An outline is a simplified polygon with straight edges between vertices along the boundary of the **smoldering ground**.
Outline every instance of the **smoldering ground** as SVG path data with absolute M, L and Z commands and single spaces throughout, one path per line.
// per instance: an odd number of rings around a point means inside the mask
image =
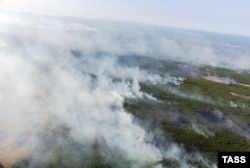
M 131 69 L 126 70 L 131 73 L 131 78 L 135 78 L 132 85 L 124 81 L 113 83 L 109 69 L 117 70 L 118 76 L 123 80 L 123 75 L 119 73 L 119 68 L 112 67 L 111 60 L 94 61 L 90 60 L 79 65 L 79 59 L 75 58 L 65 51 L 58 50 L 52 46 L 48 48 L 20 40 L 18 43 L 16 38 L 14 44 L 9 44 L 1 51 L 5 51 L 1 54 L 1 102 L 2 106 L 1 119 L 1 132 L 3 136 L 1 147 L 4 154 L 1 158 L 8 164 L 14 163 L 26 155 L 32 158 L 28 166 L 33 167 L 37 164 L 42 165 L 50 160 L 57 148 L 65 146 L 72 141 L 81 144 L 82 151 L 76 153 L 77 156 L 81 153 L 89 159 L 93 152 L 91 147 L 102 143 L 100 153 L 106 162 L 113 160 L 119 162 L 120 157 L 129 162 L 134 159 L 133 165 L 138 167 L 149 164 L 152 164 L 162 159 L 160 151 L 152 145 L 145 143 L 142 137 L 146 136 L 144 130 L 133 122 L 133 117 L 124 111 L 122 105 L 124 97 L 136 96 L 140 95 L 136 73 L 140 73 L 140 71 Z M 142 73 L 138 76 L 144 76 L 146 81 L 147 76 Z M 97 78 L 95 79 L 89 74 L 94 74 Z M 88 165 L 87 159 L 83 162 Z M 13 49 L 9 51 L 9 46 Z M 73 154 L 72 158 L 76 159 Z M 85 71 L 86 67 L 90 67 Z M 121 153 L 118 157 L 117 153 Z
M 118 65 L 114 54 L 135 54 L 163 56 L 167 52 L 162 45 L 159 45 L 161 35 L 153 34 L 154 30 L 148 29 L 144 30 L 140 25 L 133 28 L 110 23 L 86 21 L 86 23 L 63 18 L 30 14 L 5 13 L 9 18 L 1 23 L 0 34 L 1 38 L 0 53 L 0 104 L 1 108 L 0 119 L 0 151 L 0 162 L 6 167 L 10 167 L 14 164 L 18 167 L 41 167 L 52 166 L 67 167 L 71 166 L 76 167 L 86 166 L 91 167 L 106 165 L 113 167 L 162 167 L 161 161 L 170 159 L 176 161 L 183 167 L 190 167 L 189 161 L 194 160 L 209 165 L 207 161 L 196 153 L 190 158 L 183 148 L 169 141 L 169 145 L 162 146 L 153 143 L 157 136 L 155 132 L 150 132 L 137 123 L 133 116 L 123 108 L 124 98 L 141 98 L 154 99 L 149 95 L 141 92 L 139 82 L 165 83 L 170 82 L 178 85 L 179 79 L 167 76 L 161 76 L 149 73 L 136 67 L 126 67 Z
M 7 167 L 13 164 L 20 167 L 44 167 L 48 164 L 55 164 L 58 166 L 70 166 L 79 167 L 83 165 L 88 166 L 95 166 L 95 164 L 109 164 L 115 167 L 134 167 L 153 166 L 163 159 L 162 151 L 152 144 L 146 142 L 151 140 L 153 137 L 148 136 L 144 129 L 134 122 L 133 116 L 124 111 L 123 106 L 124 97 L 145 97 L 143 93 L 139 91 L 139 81 L 165 82 L 165 80 L 156 75 L 151 75 L 136 68 L 126 68 L 117 66 L 111 58 L 102 58 L 100 60 L 93 56 L 87 60 L 73 57 L 70 53 L 63 55 L 61 51 L 58 52 L 56 48 L 47 48 L 47 53 L 43 52 L 36 45 L 26 44 L 33 52 L 27 55 L 25 54 L 24 48 L 17 47 L 14 51 L 6 51 L 5 54 L 9 53 L 9 57 L 2 55 L 1 62 L 2 71 L 1 76 L 1 102 L 2 106 L 1 121 L 1 149 L 3 153 L 1 156 L 1 162 Z M 112 81 L 114 77 L 122 79 L 116 82 Z M 43 56 L 32 56 L 37 53 L 43 53 Z M 176 83 L 177 78 L 167 79 Z M 20 160 L 28 158 L 28 161 L 19 163 Z M 132 83 L 125 80 L 123 79 L 131 79 Z

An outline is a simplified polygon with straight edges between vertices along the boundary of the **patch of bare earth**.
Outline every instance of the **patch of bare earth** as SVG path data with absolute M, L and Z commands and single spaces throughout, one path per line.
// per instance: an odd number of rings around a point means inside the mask
M 242 86 L 250 88 L 250 84 L 238 83 L 241 87 Z
M 250 100 L 250 96 L 248 96 L 240 94 L 234 92 L 230 92 L 230 93 L 232 96 L 239 97 L 245 99 Z
M 203 76 L 203 78 L 209 81 L 210 81 L 222 84 L 229 84 L 229 81 L 225 79 L 214 76 Z

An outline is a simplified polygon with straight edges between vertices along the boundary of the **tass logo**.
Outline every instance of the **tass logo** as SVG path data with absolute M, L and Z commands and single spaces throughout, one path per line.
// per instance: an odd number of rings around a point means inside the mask
M 218 155 L 218 168 L 250 168 L 250 152 L 219 152 Z
M 246 156 L 222 156 L 223 159 L 223 163 L 246 163 Z

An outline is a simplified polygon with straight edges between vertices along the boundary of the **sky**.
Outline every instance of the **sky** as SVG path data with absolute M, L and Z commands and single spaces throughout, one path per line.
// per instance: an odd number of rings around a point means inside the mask
M 250 12 L 249 8 L 250 4 L 249 0 L 192 0 L 118 0 L 71 0 L 21 0 L 23 1 L 15 0 L 0 0 L 0 7 L 24 11 L 35 12 L 64 16 L 74 16 L 79 17 L 100 19 L 131 22 L 157 25 L 194 29 L 218 32 L 233 34 L 246 35 L 250 36 Z

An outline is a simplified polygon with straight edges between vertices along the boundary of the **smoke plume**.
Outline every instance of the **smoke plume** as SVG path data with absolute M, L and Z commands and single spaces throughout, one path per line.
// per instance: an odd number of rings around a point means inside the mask
M 74 163 L 73 167 L 87 166 L 93 166 L 97 163 L 101 163 L 115 167 L 162 167 L 161 162 L 165 159 L 175 160 L 188 167 L 188 159 L 183 158 L 183 163 L 178 159 L 181 157 L 173 158 L 172 151 L 178 155 L 185 150 L 177 145 L 164 149 L 152 143 L 154 136 L 141 127 L 130 113 L 126 112 L 123 106 L 125 98 L 154 98 L 141 92 L 139 82 L 163 83 L 170 82 L 178 85 L 181 80 L 167 76 L 162 77 L 156 74 L 151 74 L 138 68 L 128 67 L 118 65 L 115 55 L 136 54 L 163 56 L 166 50 L 164 46 L 159 44 L 160 34 L 152 34 L 153 30 L 149 28 L 145 30 L 141 26 L 129 27 L 123 27 L 113 23 L 85 21 L 81 21 L 70 18 L 61 18 L 23 13 L 13 13 L 6 11 L 1 11 L 0 34 L 0 106 L 1 110 L 0 117 L 0 162 L 6 167 L 10 167 L 14 164 L 20 167 L 45 167 L 49 164 L 58 164 L 62 167 Z M 208 163 L 205 159 L 196 157 L 200 162 Z M 136 31 L 137 27 L 144 31 Z

